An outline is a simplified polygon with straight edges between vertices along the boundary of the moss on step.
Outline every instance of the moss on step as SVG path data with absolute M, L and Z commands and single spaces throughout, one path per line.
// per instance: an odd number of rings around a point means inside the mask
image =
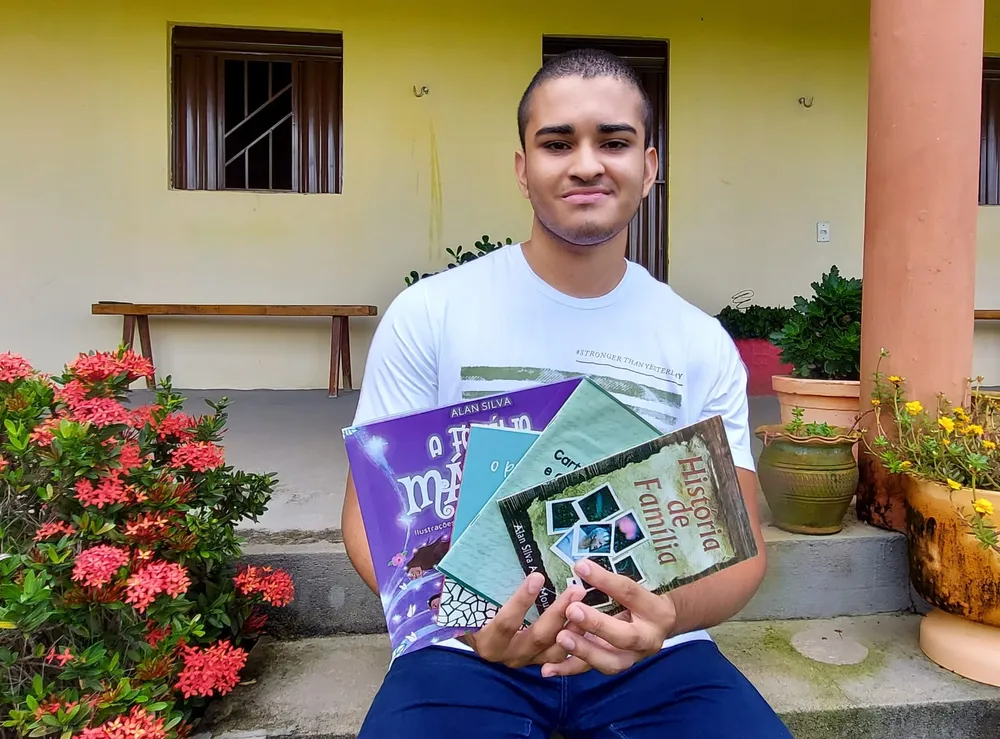
M 819 662 L 800 653 L 792 644 L 792 638 L 800 629 L 786 623 L 762 623 L 755 628 L 725 629 L 713 635 L 721 650 L 751 676 L 755 672 L 785 675 L 809 686 L 818 704 L 817 708 L 841 708 L 852 700 L 842 688 L 843 683 L 875 675 L 886 666 L 886 646 L 865 642 L 869 654 L 858 664 L 838 665 Z M 802 622 L 803 629 L 809 622 Z

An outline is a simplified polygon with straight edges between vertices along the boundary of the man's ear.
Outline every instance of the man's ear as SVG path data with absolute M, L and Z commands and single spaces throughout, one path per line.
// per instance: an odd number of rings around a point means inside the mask
M 646 148 L 644 166 L 643 197 L 647 196 L 656 179 L 659 163 L 657 150 L 653 146 Z
M 514 154 L 514 168 L 520 190 L 524 198 L 529 198 L 529 191 L 526 179 L 526 156 L 523 149 L 517 149 Z

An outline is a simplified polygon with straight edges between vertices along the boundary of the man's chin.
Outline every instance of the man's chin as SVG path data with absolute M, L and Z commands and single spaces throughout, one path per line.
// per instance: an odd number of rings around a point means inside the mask
M 554 227 L 543 222 L 542 224 L 553 236 L 571 246 L 582 248 L 589 248 L 604 245 L 628 226 L 611 228 L 607 227 L 599 227 L 595 224 L 589 224 L 582 227 L 574 228 Z

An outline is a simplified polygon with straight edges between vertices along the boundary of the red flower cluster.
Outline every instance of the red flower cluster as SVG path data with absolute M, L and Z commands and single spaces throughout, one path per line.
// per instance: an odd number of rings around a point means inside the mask
M 52 537 L 58 534 L 73 535 L 76 531 L 75 527 L 68 523 L 60 521 L 52 521 L 43 524 L 39 527 L 34 537 L 34 541 L 41 541 Z
M 206 648 L 185 647 L 183 651 L 185 665 L 177 679 L 176 688 L 187 698 L 193 695 L 208 697 L 215 693 L 223 695 L 231 691 L 239 681 L 239 673 L 245 665 L 248 654 L 244 649 L 231 646 L 228 639 Z
M 164 593 L 177 597 L 186 592 L 191 583 L 186 571 L 183 567 L 176 563 L 161 561 L 154 561 L 135 572 L 127 581 L 127 595 L 125 600 L 141 613 L 154 601 L 157 595 Z
M 284 606 L 292 602 L 294 598 L 294 585 L 291 576 L 283 570 L 276 570 L 269 566 L 260 567 L 249 565 L 234 577 L 236 588 L 245 595 L 260 593 L 267 602 L 276 606 Z
M 155 649 L 160 641 L 171 636 L 171 627 L 168 623 L 165 627 L 159 627 L 154 621 L 147 621 L 146 627 L 147 629 L 146 640 L 149 645 Z
M 188 441 L 194 437 L 194 430 L 199 423 L 199 418 L 180 412 L 171 412 L 156 424 L 150 417 L 150 422 L 160 440 L 165 440 L 172 437 L 180 441 Z
M 142 467 L 150 456 L 149 454 L 142 455 L 138 444 L 134 441 L 128 440 L 123 445 L 119 453 L 119 461 L 122 470 L 128 472 Z
M 129 502 L 131 491 L 121 482 L 121 470 L 113 470 L 105 477 L 100 478 L 96 486 L 89 478 L 80 478 L 75 485 L 76 497 L 83 505 L 92 505 L 100 509 L 107 505 Z
M 80 552 L 76 557 L 72 576 L 72 580 L 93 587 L 99 587 L 109 583 L 118 571 L 129 562 L 129 553 L 127 549 L 102 544 L 91 547 Z
M 59 426 L 61 422 L 61 418 L 57 417 L 48 417 L 42 423 L 35 427 L 28 439 L 33 443 L 42 446 L 47 446 L 52 443 L 54 436 L 54 432 Z
M 8 466 L 8 462 L 1 456 L 0 457 L 0 472 L 4 472 L 2 471 Z
M 97 727 L 84 729 L 79 735 L 80 739 L 166 739 L 167 731 L 164 727 L 165 722 L 164 718 L 156 718 L 139 705 L 135 705 L 128 714 L 120 714 L 101 725 Z
M 90 383 L 101 382 L 110 378 L 126 375 L 130 382 L 142 378 L 154 378 L 154 367 L 150 360 L 127 349 L 120 358 L 115 353 L 105 352 L 97 352 L 93 354 L 80 354 L 77 358 L 67 365 L 67 370 L 81 379 Z
M 204 472 L 222 466 L 224 462 L 224 452 L 223 448 L 207 441 L 189 442 L 182 444 L 172 451 L 170 466 L 174 468 L 188 467 L 197 472 Z
M 33 369 L 28 362 L 19 355 L 7 352 L 0 355 L 0 382 L 6 382 L 11 383 L 21 379 L 27 379 L 32 375 Z
M 139 515 L 126 523 L 125 528 L 125 536 L 138 543 L 150 544 L 166 537 L 175 521 L 172 516 L 167 516 L 147 512 Z
M 61 653 L 56 654 L 55 646 L 52 646 L 45 658 L 45 662 L 48 663 L 58 662 L 60 667 L 64 667 L 67 662 L 73 661 L 74 657 L 71 652 L 69 647 L 64 647 Z

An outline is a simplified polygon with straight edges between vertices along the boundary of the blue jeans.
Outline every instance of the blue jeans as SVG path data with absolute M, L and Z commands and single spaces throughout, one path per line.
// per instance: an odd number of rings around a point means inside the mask
M 484 661 L 473 653 L 431 646 L 398 658 L 389 671 L 359 732 L 359 739 L 548 739 L 556 731 L 566 739 L 651 739 L 693 737 L 700 739 L 792 739 L 791 733 L 748 680 L 723 656 L 712 641 L 698 640 L 671 647 L 620 674 L 606 676 L 594 670 L 567 678 L 543 678 L 537 666 L 516 670 Z

